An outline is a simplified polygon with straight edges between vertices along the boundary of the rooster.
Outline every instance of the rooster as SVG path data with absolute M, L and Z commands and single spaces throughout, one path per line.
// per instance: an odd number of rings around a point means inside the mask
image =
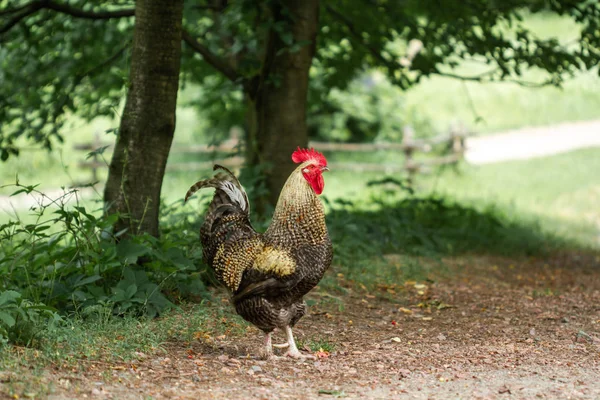
M 197 191 L 206 187 L 216 189 L 200 231 L 204 260 L 214 271 L 218 280 L 231 291 L 233 304 L 238 314 L 265 333 L 264 358 L 273 357 L 272 333 L 277 327 L 286 333 L 288 343 L 276 346 L 289 347 L 285 355 L 294 358 L 309 357 L 300 353 L 295 343 L 292 328 L 305 314 L 308 307 L 302 297 L 316 286 L 331 263 L 333 252 L 325 221 L 323 205 L 317 196 L 321 194 L 324 188 L 323 172 L 328 170 L 326 158 L 314 149 L 297 149 L 292 155 L 292 160 L 299 165 L 291 174 L 283 187 L 275 209 L 271 224 L 264 233 L 258 233 L 252 226 L 249 219 L 250 207 L 246 192 L 236 177 L 226 168 L 216 164 L 214 168 L 217 172 L 213 178 L 200 181 L 193 185 L 186 194 L 185 201 Z

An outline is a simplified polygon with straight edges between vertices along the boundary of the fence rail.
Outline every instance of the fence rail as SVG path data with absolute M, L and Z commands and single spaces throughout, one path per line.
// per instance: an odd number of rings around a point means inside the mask
M 356 162 L 330 162 L 332 168 L 349 171 L 364 172 L 406 173 L 409 184 L 413 182 L 415 175 L 419 173 L 427 173 L 437 166 L 452 164 L 456 164 L 463 159 L 465 148 L 465 138 L 471 134 L 462 128 L 452 129 L 446 134 L 429 139 L 414 139 L 414 131 L 407 127 L 404 131 L 403 141 L 399 143 L 339 143 L 311 141 L 309 146 L 325 152 L 354 152 L 358 153 L 382 151 L 396 151 L 403 154 L 403 163 L 388 164 Z M 236 139 L 230 139 L 217 145 L 173 145 L 171 153 L 190 154 L 239 153 L 242 149 L 241 142 Z M 114 145 L 107 143 L 102 143 L 97 134 L 92 142 L 76 144 L 73 150 L 93 152 L 90 159 L 79 163 L 79 168 L 90 169 L 93 183 L 98 181 L 98 170 L 106 167 L 105 163 L 100 161 L 95 151 L 103 147 L 111 149 Z M 198 161 L 167 164 L 167 171 L 193 171 L 213 168 L 213 164 L 217 163 L 230 168 L 240 168 L 244 162 L 244 158 L 238 155 L 229 157 L 202 162 Z M 419 153 L 429 153 L 437 149 L 441 150 L 440 155 L 423 160 L 416 160 L 415 155 Z

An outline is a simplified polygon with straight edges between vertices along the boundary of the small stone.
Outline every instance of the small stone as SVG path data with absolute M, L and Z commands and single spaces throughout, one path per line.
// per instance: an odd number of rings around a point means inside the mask
M 411 373 L 411 371 L 407 369 L 401 369 L 397 372 L 399 373 L 399 378 L 402 379 L 407 378 Z
M 444 334 L 440 333 L 436 338 L 437 338 L 437 340 L 443 341 L 447 339 L 447 338 Z
M 257 365 L 253 365 L 251 368 L 251 370 L 255 373 L 259 373 L 263 371 L 261 367 Z
M 566 323 L 570 322 L 569 319 L 570 318 L 565 317 L 564 316 L 561 320 L 562 323 Z
M 264 378 L 262 378 L 259 380 L 259 384 L 263 386 L 271 386 L 272 382 L 268 379 Z
M 498 393 L 501 394 L 508 393 L 506 394 L 511 394 L 511 390 L 505 385 L 504 385 L 498 389 Z

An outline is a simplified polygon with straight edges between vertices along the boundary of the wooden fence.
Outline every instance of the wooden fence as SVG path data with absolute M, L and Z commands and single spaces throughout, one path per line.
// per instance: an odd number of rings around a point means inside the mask
M 415 139 L 413 130 L 409 127 L 404 129 L 403 141 L 398 143 L 338 143 L 310 141 L 309 146 L 323 152 L 362 152 L 395 151 L 402 155 L 403 163 L 385 163 L 337 162 L 329 163 L 332 169 L 360 172 L 406 173 L 409 184 L 412 183 L 416 174 L 431 172 L 434 167 L 443 165 L 456 164 L 463 159 L 465 148 L 465 138 L 470 135 L 464 128 L 452 129 L 446 134 L 429 139 Z M 243 153 L 240 140 L 233 138 L 216 145 L 182 145 L 174 144 L 171 153 L 188 154 L 205 154 L 228 153 L 233 156 L 222 159 L 200 162 L 168 163 L 166 171 L 191 171 L 212 169 L 213 164 L 217 163 L 233 169 L 243 166 L 244 158 L 236 154 Z M 106 163 L 99 160 L 99 156 L 95 151 L 102 148 L 112 148 L 112 144 L 102 143 L 97 133 L 92 142 L 78 144 L 74 146 L 74 150 L 92 152 L 87 161 L 79 162 L 79 168 L 90 169 L 92 182 L 98 182 L 98 170 L 106 167 Z M 418 161 L 415 156 L 420 153 L 430 153 L 437 149 L 437 154 Z

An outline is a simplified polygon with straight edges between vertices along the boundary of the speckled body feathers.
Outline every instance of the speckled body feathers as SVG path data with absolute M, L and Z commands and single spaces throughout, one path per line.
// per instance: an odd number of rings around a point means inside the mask
M 307 311 L 302 297 L 316 286 L 331 263 L 332 257 L 332 247 L 326 227 L 323 206 L 311 187 L 302 176 L 302 168 L 308 163 L 303 163 L 291 174 L 282 191 L 271 224 L 265 233 L 257 233 L 249 222 L 249 206 L 246 194 L 240 183 L 231 172 L 220 166 L 215 166 L 219 171 L 213 178 L 198 182 L 187 192 L 186 199 L 199 189 L 212 186 L 216 191 L 201 228 L 200 238 L 203 246 L 204 259 L 214 270 L 218 279 L 232 292 L 234 305 L 238 314 L 264 331 L 269 332 L 278 327 L 293 326 Z

